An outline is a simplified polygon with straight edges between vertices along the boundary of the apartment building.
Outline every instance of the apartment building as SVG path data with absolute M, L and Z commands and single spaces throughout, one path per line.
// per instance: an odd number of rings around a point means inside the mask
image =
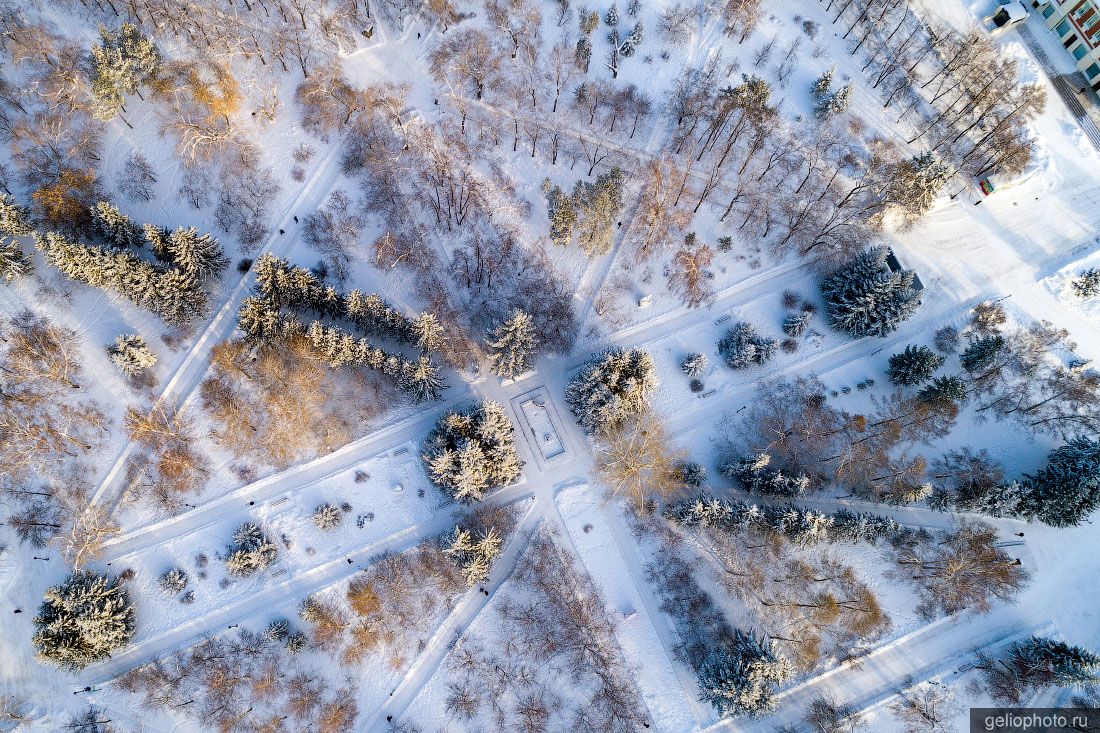
M 1032 0 L 1032 4 L 1045 20 L 1046 25 L 1057 34 L 1066 49 L 1075 60 L 1077 67 L 1084 75 L 1094 90 L 1100 91 L 1100 12 L 1097 5 L 1098 0 Z

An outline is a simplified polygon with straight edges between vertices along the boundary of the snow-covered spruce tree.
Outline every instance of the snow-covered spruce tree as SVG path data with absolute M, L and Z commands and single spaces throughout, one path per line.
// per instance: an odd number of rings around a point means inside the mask
M 936 405 L 957 404 L 962 402 L 967 396 L 966 384 L 958 376 L 945 376 L 936 378 L 918 392 L 917 397 L 918 401 Z
M 770 466 L 771 456 L 765 452 L 755 456 L 743 457 L 725 464 L 720 469 L 722 474 L 734 480 L 746 491 L 767 495 L 794 497 L 804 494 L 810 486 L 810 479 L 804 474 L 793 476 L 786 475 L 780 470 Z
M 592 55 L 592 47 L 590 38 L 587 36 L 581 36 L 577 41 L 575 53 L 575 66 L 583 73 L 587 73 L 590 67 Z
M 787 315 L 784 319 L 782 326 L 784 333 L 793 338 L 801 337 L 808 330 L 812 317 L 812 313 L 808 311 L 800 311 L 800 312 Z
M 592 358 L 570 382 L 566 391 L 566 400 L 582 428 L 589 434 L 606 434 L 621 426 L 627 419 L 648 410 L 648 398 L 657 385 L 655 366 L 651 355 L 647 351 L 614 347 Z
M 340 526 L 343 520 L 343 515 L 339 508 L 327 503 L 317 506 L 312 515 L 312 521 L 320 530 L 333 530 Z
M 430 480 L 457 500 L 467 502 L 480 500 L 490 491 L 512 483 L 521 475 L 523 463 L 516 452 L 514 428 L 503 407 L 496 402 L 484 401 L 468 410 L 461 412 L 449 412 L 441 417 L 424 442 L 422 457 Z
M 106 576 L 84 571 L 78 571 L 69 576 L 63 584 L 48 588 L 38 614 L 34 619 L 36 630 L 32 641 L 40 658 L 72 670 L 78 670 L 109 656 L 111 652 L 126 645 L 133 636 L 135 625 L 133 608 L 123 587 Z
M 1080 273 L 1078 277 L 1071 282 L 1071 286 L 1074 292 L 1078 297 L 1085 298 L 1093 297 L 1100 294 L 1100 269 L 1096 268 L 1090 268 Z
M 902 352 L 889 356 L 888 377 L 893 384 L 900 386 L 909 386 L 921 384 L 932 378 L 933 374 L 945 363 L 945 357 L 938 355 L 926 346 L 919 346 L 907 345 Z
M 249 296 L 244 300 L 238 313 L 238 326 L 244 331 L 246 339 L 251 343 L 269 347 L 284 337 L 286 330 L 285 322 L 278 308 L 264 298 L 253 296 Z
M 1019 509 L 1022 515 L 1030 519 L 1036 519 L 1054 527 L 1076 526 L 1086 519 L 1100 504 L 1100 442 L 1084 437 L 1078 437 L 1051 452 L 1046 467 L 1033 475 L 1026 475 L 1023 482 L 1024 490 Z
M 285 642 L 290 634 L 289 621 L 283 617 L 270 622 L 264 633 L 267 639 L 274 642 Z
M 411 330 L 414 343 L 417 349 L 426 354 L 442 352 L 446 344 L 444 328 L 435 314 L 426 312 L 421 314 L 411 323 Z
M 921 303 L 921 295 L 913 286 L 915 274 L 911 271 L 892 272 L 886 264 L 888 250 L 884 248 L 873 248 L 863 252 L 823 281 L 822 290 L 826 303 L 826 311 L 833 326 L 856 337 L 873 336 L 885 336 L 898 328 L 901 323 L 912 316 Z
M 954 168 L 940 161 L 934 153 L 928 152 L 907 160 L 900 161 L 891 168 L 887 190 L 887 198 L 890 203 L 904 211 L 911 220 L 915 221 L 928 212 L 954 173 Z
M 853 88 L 850 84 L 842 87 L 836 92 L 827 96 L 819 101 L 815 108 L 815 113 L 819 119 L 826 119 L 840 114 L 846 111 L 850 105 Z
M 10 241 L 0 241 L 0 281 L 7 285 L 17 278 L 30 275 L 33 271 L 33 262 L 26 256 L 17 242 Z
M 124 23 L 118 31 L 110 31 L 104 26 L 100 26 L 101 44 L 91 47 L 92 75 L 93 113 L 99 120 L 110 121 L 124 107 L 125 97 L 138 92 L 140 86 L 154 78 L 158 72 L 160 64 L 160 55 L 152 41 L 145 37 L 134 24 Z
M 189 579 L 186 571 L 180 568 L 172 568 L 161 575 L 158 580 L 158 584 L 163 592 L 170 595 L 174 595 L 179 593 L 186 589 Z
M 578 242 L 586 254 L 590 256 L 603 255 L 610 251 L 617 217 L 622 206 L 622 198 L 624 179 L 622 170 L 616 167 L 599 175 L 594 183 L 578 180 L 573 195 L 578 216 Z
M 827 98 L 830 94 L 832 82 L 836 71 L 836 67 L 831 67 L 821 74 L 813 83 L 811 90 L 815 99 L 820 101 Z
M 642 43 L 644 36 L 644 29 L 642 23 L 638 21 L 619 47 L 619 52 L 624 57 L 629 57 L 633 56 L 637 49 Z
M 733 639 L 713 650 L 700 667 L 698 674 L 702 697 L 724 715 L 748 714 L 755 716 L 770 712 L 775 706 L 774 693 L 777 686 L 791 677 L 794 669 L 790 661 L 776 652 L 772 643 L 766 638 L 757 638 L 752 632 L 746 633 L 737 630 Z
M 141 249 L 145 243 L 144 229 L 136 224 L 111 203 L 104 201 L 100 201 L 90 208 L 93 231 L 110 246 L 122 249 Z
M 616 4 L 613 3 L 604 16 L 604 21 L 607 26 L 612 27 L 619 25 L 620 19 L 619 12 Z
M 992 334 L 976 339 L 970 343 L 960 356 L 960 361 L 962 365 L 968 372 L 977 373 L 982 371 L 992 365 L 996 359 L 999 352 L 1004 348 L 1005 342 L 1003 337 L 999 334 Z
M 571 242 L 578 222 L 578 215 L 576 202 L 573 196 L 564 192 L 560 187 L 551 185 L 550 179 L 547 178 L 544 183 L 544 188 L 546 192 L 548 216 L 550 225 L 550 240 L 558 245 L 565 246 Z M 589 46 L 588 54 L 592 53 Z M 581 49 L 578 45 L 578 55 Z M 587 41 L 583 37 L 581 41 Z
M 401 385 L 403 390 L 417 403 L 440 400 L 442 391 L 447 385 L 439 375 L 439 369 L 428 356 L 422 355 L 414 362 L 405 361 L 402 366 L 401 373 Z
M 953 508 L 958 511 L 969 512 L 995 517 L 1016 517 L 1020 515 L 1020 506 L 1026 487 L 1018 481 L 996 483 L 987 490 L 980 493 L 973 492 L 965 493 L 961 492 L 951 497 L 941 494 L 934 495 L 930 503 L 936 508 L 946 509 Z
M 122 372 L 130 376 L 135 376 L 152 367 L 157 363 L 158 359 L 156 355 L 147 345 L 143 337 L 137 334 L 122 334 L 117 337 L 114 345 L 107 347 L 107 352 L 111 359 Z
M 218 241 L 209 234 L 201 234 L 193 227 L 184 228 L 180 227 L 170 234 L 165 243 L 166 258 L 178 269 L 196 281 L 199 285 L 203 285 L 216 278 L 230 264 Z
M 43 252 L 47 262 L 67 276 L 93 286 L 113 290 L 138 305 L 157 314 L 170 324 L 174 325 L 186 323 L 205 313 L 208 307 L 207 295 L 191 277 L 176 269 L 162 270 L 139 258 L 132 252 L 97 246 L 84 246 L 57 232 L 35 233 L 34 238 L 36 248 Z
M 1083 648 L 1045 637 L 1031 637 L 1015 643 L 1002 655 L 995 657 L 983 652 L 979 652 L 977 669 L 981 672 L 986 692 L 998 703 L 1018 704 L 1027 696 L 1051 687 L 1084 687 L 1100 681 L 1100 656 Z
M 681 364 L 681 368 L 684 374 L 690 377 L 700 377 L 706 370 L 709 363 L 708 357 L 704 354 L 700 353 L 693 353 L 684 358 Z
M 0 194 L 0 280 L 6 285 L 17 278 L 29 275 L 34 271 L 34 266 L 15 239 L 25 237 L 33 231 L 30 221 L 30 214 L 11 197 L 6 194 Z
M 278 558 L 278 549 L 255 523 L 248 522 L 243 524 L 235 531 L 233 544 L 229 546 L 225 562 L 226 568 L 230 575 L 242 577 L 251 575 L 271 565 Z
M 707 470 L 701 463 L 694 461 L 681 461 L 677 467 L 680 479 L 686 486 L 699 487 L 706 481 L 707 475 Z
M 1100 681 L 1100 656 L 1081 647 L 1068 645 L 1064 642 L 1044 637 L 1032 637 L 1014 644 L 1009 654 L 1009 665 L 1016 671 L 1017 677 L 1027 685 L 1036 687 L 1057 686 L 1082 686 Z
M 533 319 L 523 310 L 515 310 L 509 319 L 500 324 L 492 333 L 489 345 L 492 350 L 490 357 L 494 372 L 501 378 L 512 379 L 532 368 L 532 360 L 538 344 Z
M 778 343 L 776 339 L 764 337 L 757 334 L 753 326 L 746 322 L 739 322 L 727 331 L 718 344 L 718 350 L 728 366 L 734 369 L 742 369 L 754 365 L 764 364 L 774 356 Z
M 0 241 L 8 241 L 13 238 L 30 235 L 33 231 L 33 227 L 30 222 L 30 214 L 28 209 L 18 204 L 14 198 L 7 194 L 0 194 Z
M 33 263 L 23 252 L 15 238 L 29 235 L 34 231 L 30 223 L 28 209 L 19 205 L 10 195 L 0 194 L 0 280 L 7 284 L 16 278 L 29 275 L 33 270 Z
M 476 536 L 468 530 L 456 525 L 453 537 L 444 551 L 462 571 L 468 586 L 472 586 L 488 578 L 493 562 L 502 550 L 503 542 L 494 527 Z

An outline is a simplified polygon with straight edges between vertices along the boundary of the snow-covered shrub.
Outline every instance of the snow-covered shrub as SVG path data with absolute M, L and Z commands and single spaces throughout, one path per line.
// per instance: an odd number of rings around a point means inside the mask
M 229 547 L 225 562 L 227 570 L 231 576 L 248 576 L 271 565 L 278 558 L 278 549 L 255 523 L 244 523 L 236 531 L 234 535 L 234 544 Z
M 777 686 L 791 677 L 794 670 L 790 661 L 777 653 L 768 638 L 758 638 L 751 632 L 745 633 L 738 630 L 731 641 L 713 650 L 702 664 L 698 672 L 699 683 L 703 698 L 724 715 L 747 714 L 755 716 L 769 712 L 775 708 L 774 692 Z
M 172 568 L 161 575 L 158 581 L 159 586 L 166 594 L 173 595 L 182 592 L 187 587 L 189 580 L 187 573 L 182 568 Z
M 124 373 L 131 376 L 137 375 L 155 365 L 158 360 L 157 356 L 148 346 L 143 337 L 137 334 L 122 334 L 117 337 L 114 345 L 107 348 L 107 353 L 118 368 Z
M 320 530 L 331 530 L 337 528 L 342 522 L 343 516 L 339 508 L 327 503 L 318 506 L 314 511 L 312 517 L 314 523 Z
M 915 274 L 909 270 L 891 271 L 886 262 L 889 252 L 884 248 L 873 248 L 863 252 L 822 282 L 822 288 L 828 315 L 833 326 L 856 337 L 871 336 L 885 336 L 898 328 L 901 323 L 913 315 L 921 302 L 921 294 L 913 287 Z
M 106 576 L 84 571 L 76 571 L 61 584 L 48 588 L 38 614 L 34 619 L 35 631 L 32 642 L 40 658 L 71 670 L 78 670 L 109 656 L 111 652 L 126 645 L 132 638 L 135 629 L 134 610 L 127 593 L 119 584 Z
M 449 412 L 441 417 L 425 441 L 422 457 L 431 481 L 460 501 L 479 501 L 489 491 L 509 484 L 520 476 L 523 464 L 516 451 L 514 428 L 503 407 L 496 402 L 485 401 L 464 412 Z
M 959 338 L 958 330 L 953 326 L 948 325 L 941 328 L 936 331 L 933 342 L 937 350 L 944 354 L 954 353 L 956 349 Z
M 992 301 L 985 301 L 973 307 L 971 319 L 971 327 L 975 330 L 982 333 L 996 333 L 1007 321 L 1007 315 L 1005 309 L 1000 303 Z
M 641 350 L 625 350 L 615 347 L 591 359 L 571 381 L 566 391 L 566 400 L 582 428 L 588 433 L 606 433 L 622 425 L 625 420 L 648 409 L 648 398 L 657 385 L 655 366 L 651 354 Z
M 1084 298 L 1093 297 L 1100 294 L 1100 269 L 1093 268 L 1084 271 L 1075 279 L 1071 282 L 1071 286 L 1075 294 L 1079 297 Z
M 809 478 L 804 474 L 793 476 L 786 475 L 781 470 L 770 467 L 771 456 L 765 452 L 754 456 L 744 457 L 724 464 L 720 470 L 722 474 L 736 481 L 744 490 L 754 493 L 791 497 L 798 496 L 806 492 L 810 484 Z
M 697 377 L 703 374 L 708 367 L 709 361 L 706 355 L 701 353 L 695 353 L 685 357 L 681 363 L 681 368 L 684 374 L 690 377 Z
M 916 346 L 908 345 L 903 351 L 893 355 L 889 358 L 888 377 L 893 384 L 901 386 L 910 386 L 920 384 L 931 378 L 937 369 L 943 365 L 945 357 L 936 354 L 926 346 Z
M 758 335 L 751 324 L 744 322 L 739 322 L 727 331 L 718 344 L 718 350 L 729 367 L 736 369 L 741 369 L 753 365 L 763 364 L 772 358 L 778 346 L 778 340 Z

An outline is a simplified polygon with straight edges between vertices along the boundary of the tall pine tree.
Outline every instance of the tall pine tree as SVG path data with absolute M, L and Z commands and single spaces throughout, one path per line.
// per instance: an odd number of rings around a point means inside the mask
M 104 26 L 100 26 L 101 44 L 92 47 L 92 74 L 93 114 L 101 120 L 110 121 L 124 108 L 125 96 L 139 92 L 140 86 L 155 78 L 160 66 L 160 55 L 154 44 L 140 32 L 133 23 L 124 23 L 118 31 L 110 31 Z
M 1085 520 L 1100 504 L 1100 442 L 1084 437 L 1078 437 L 1055 450 L 1049 455 L 1047 467 L 1034 474 L 1025 476 L 1023 483 L 1024 491 L 1020 505 L 1021 514 L 1031 519 L 1037 519 L 1049 525 L 1057 527 L 1075 526 Z
M 48 588 L 38 615 L 33 619 L 36 630 L 32 641 L 40 658 L 71 670 L 78 670 L 109 656 L 111 652 L 128 644 L 133 635 L 135 627 L 135 614 L 127 594 L 121 585 L 104 575 L 78 571 L 69 576 L 62 584 Z
M 533 321 L 527 313 L 521 310 L 515 310 L 509 319 L 500 324 L 493 332 L 489 345 L 492 349 L 491 360 L 494 371 L 500 378 L 511 379 L 531 369 L 531 363 L 538 344 Z
M 920 293 L 914 287 L 915 274 L 909 270 L 891 271 L 886 262 L 889 252 L 884 248 L 874 248 L 863 252 L 850 262 L 822 282 L 822 290 L 826 301 L 827 313 L 834 327 L 847 332 L 856 337 L 873 336 L 883 337 L 897 329 L 902 322 L 912 316 L 921 303 Z
M 14 198 L 5 194 L 0 194 L 0 279 L 6 284 L 18 277 L 29 275 L 33 270 L 33 263 L 23 252 L 16 239 L 33 233 L 28 210 L 17 203 Z
M 908 345 L 903 352 L 892 355 L 889 359 L 888 377 L 894 385 L 909 386 L 921 384 L 931 378 L 937 369 L 943 365 L 945 358 L 936 354 L 926 346 L 918 346 Z

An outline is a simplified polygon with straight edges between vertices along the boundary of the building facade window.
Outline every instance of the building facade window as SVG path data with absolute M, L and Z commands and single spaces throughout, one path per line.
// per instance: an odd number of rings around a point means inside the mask
M 1059 37 L 1063 37 L 1070 33 L 1071 29 L 1070 24 L 1068 20 L 1064 20 L 1057 26 L 1056 26 L 1055 30 Z
M 1094 63 L 1085 70 L 1085 74 L 1089 80 L 1095 79 L 1100 73 L 1100 65 Z
M 1073 48 L 1071 52 L 1075 59 L 1078 60 L 1082 59 L 1087 53 L 1087 49 L 1085 45 L 1079 43 Z

